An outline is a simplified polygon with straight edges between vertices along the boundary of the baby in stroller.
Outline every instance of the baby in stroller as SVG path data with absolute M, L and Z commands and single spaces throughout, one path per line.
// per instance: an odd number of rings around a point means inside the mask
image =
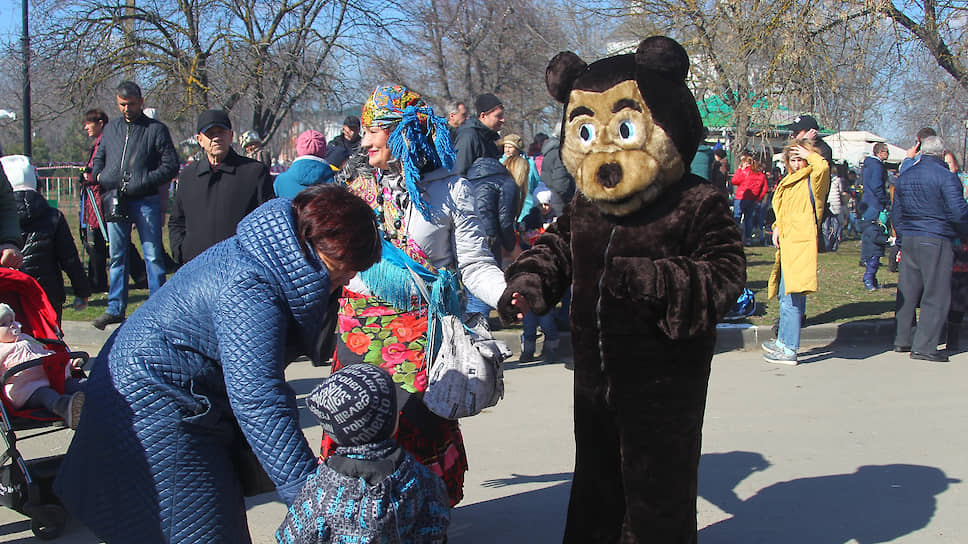
M 44 369 L 40 366 L 35 366 L 16 373 L 5 380 L 4 392 L 14 408 L 43 408 L 63 419 L 70 428 L 76 428 L 84 402 L 84 393 L 80 390 L 84 380 L 77 378 L 68 378 L 65 383 L 65 394 L 61 394 L 52 388 Z M 21 326 L 15 319 L 14 310 L 8 305 L 0 302 L 0 372 L 6 373 L 20 363 L 54 354 L 31 336 L 21 332 Z

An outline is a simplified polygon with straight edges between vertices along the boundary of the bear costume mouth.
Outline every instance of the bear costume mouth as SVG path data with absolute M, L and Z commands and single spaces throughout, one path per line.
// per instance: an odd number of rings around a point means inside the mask
M 617 163 L 608 163 L 600 166 L 596 173 L 596 181 L 603 187 L 609 189 L 616 187 L 621 182 L 623 173 L 621 165 Z

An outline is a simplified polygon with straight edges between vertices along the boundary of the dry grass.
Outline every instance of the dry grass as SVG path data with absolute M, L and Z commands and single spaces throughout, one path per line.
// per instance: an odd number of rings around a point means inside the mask
M 858 264 L 860 257 L 860 240 L 849 240 L 842 243 L 838 252 L 820 254 L 818 270 L 819 292 L 807 296 L 806 312 L 808 325 L 824 323 L 838 323 L 857 320 L 893 318 L 894 314 L 897 280 L 897 273 L 889 272 L 886 265 L 887 258 L 882 258 L 882 265 L 877 275 L 882 289 L 872 292 L 865 291 L 862 280 L 863 270 Z M 776 249 L 772 247 L 747 247 L 747 286 L 756 294 L 757 310 L 746 322 L 758 325 L 770 325 L 778 316 L 778 304 L 776 300 L 766 300 L 768 278 L 774 262 Z

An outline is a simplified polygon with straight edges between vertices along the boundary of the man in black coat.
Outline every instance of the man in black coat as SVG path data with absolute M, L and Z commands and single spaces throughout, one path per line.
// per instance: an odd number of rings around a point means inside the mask
M 123 322 L 127 303 L 127 284 L 130 267 L 128 252 L 133 224 L 137 227 L 147 269 L 149 293 L 154 294 L 165 282 L 165 266 L 162 233 L 163 218 L 159 187 L 170 182 L 178 173 L 179 161 L 167 127 L 162 123 L 144 114 L 144 100 L 139 86 L 132 81 L 124 81 L 117 88 L 117 104 L 122 116 L 111 121 L 105 126 L 92 163 L 92 174 L 104 195 L 114 191 L 118 197 L 120 215 L 113 221 L 106 216 L 110 254 L 108 305 L 106 311 L 92 322 L 92 326 L 103 330 L 107 324 Z
M 241 156 L 232 149 L 233 133 L 228 115 L 224 110 L 206 110 L 198 117 L 198 141 L 205 153 L 201 159 L 185 167 L 179 178 L 168 226 L 171 249 L 176 262 L 184 264 L 213 245 L 234 235 L 239 221 L 260 205 L 273 197 L 272 183 L 267 167 L 261 162 Z
M 457 132 L 454 144 L 456 151 L 456 160 L 452 172 L 457 175 L 464 177 L 471 166 L 478 158 L 485 157 L 499 159 L 502 155 L 496 144 L 499 137 L 498 131 L 502 128 L 505 121 L 503 104 L 494 94 L 485 93 L 475 98 L 475 107 L 477 111 L 477 117 L 470 119 L 461 125 Z
M 826 160 L 832 172 L 835 170 L 830 146 L 819 137 L 819 125 L 816 119 L 809 115 L 801 115 L 795 118 L 794 122 L 783 127 L 791 132 L 791 138 L 797 139 L 805 138 L 812 141 L 817 149 L 819 154 Z

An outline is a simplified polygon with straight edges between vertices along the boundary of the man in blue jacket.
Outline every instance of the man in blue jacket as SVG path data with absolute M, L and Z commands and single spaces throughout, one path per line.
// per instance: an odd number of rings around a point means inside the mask
M 889 151 L 888 146 L 882 142 L 876 142 L 872 150 L 874 156 L 865 158 L 862 165 L 863 193 L 860 206 L 861 214 L 861 260 L 865 266 L 865 272 L 863 278 L 865 288 L 870 292 L 880 288 L 875 275 L 880 265 L 879 258 L 883 256 L 887 238 L 885 227 L 887 218 L 886 210 L 890 208 L 890 198 L 886 189 L 888 174 L 883 162 L 888 157 Z
M 896 312 L 897 329 L 894 341 L 894 351 L 910 353 L 910 358 L 940 362 L 948 361 L 947 353 L 936 349 L 949 311 L 951 295 L 950 287 L 953 255 L 952 242 L 953 238 L 968 236 L 968 204 L 963 196 L 962 184 L 954 173 L 950 172 L 943 160 L 944 142 L 937 136 L 928 136 L 921 141 L 921 159 L 902 174 L 895 189 L 893 212 L 894 224 L 902 254 L 899 274 L 898 305 Z M 915 310 L 919 305 L 921 312 L 915 328 Z
M 158 191 L 160 185 L 171 182 L 178 172 L 179 161 L 167 127 L 162 123 L 143 114 L 144 100 L 139 86 L 132 81 L 124 81 L 117 87 L 117 104 L 122 116 L 110 121 L 104 129 L 101 140 L 92 162 L 92 175 L 100 186 L 102 195 L 115 189 L 121 199 L 120 208 L 125 217 L 107 224 L 110 253 L 108 304 L 106 312 L 93 321 L 93 326 L 103 330 L 106 325 L 123 322 L 126 310 L 129 269 L 127 248 L 130 242 L 132 224 L 137 227 L 145 259 L 150 294 L 154 294 L 165 282 L 165 267 L 162 240 L 163 219 Z
M 930 127 L 922 127 L 916 134 L 916 142 L 912 147 L 906 150 L 906 156 L 902 161 L 899 167 L 899 174 L 903 174 L 908 169 L 919 161 L 921 157 L 921 153 L 920 149 L 922 140 L 927 137 L 937 135 L 936 131 Z

